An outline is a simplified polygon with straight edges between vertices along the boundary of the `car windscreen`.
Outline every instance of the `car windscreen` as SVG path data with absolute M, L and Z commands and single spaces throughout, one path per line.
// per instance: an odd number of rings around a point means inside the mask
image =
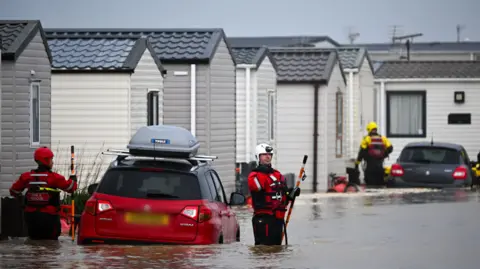
M 201 193 L 197 177 L 192 174 L 188 174 L 171 171 L 153 171 L 150 169 L 113 169 L 106 172 L 96 191 L 96 192 L 111 195 L 131 198 L 152 199 L 187 200 L 196 200 L 201 199 Z
M 460 164 L 460 152 L 454 149 L 439 147 L 433 147 L 427 146 L 425 147 L 410 147 L 404 148 L 399 158 L 399 162 L 417 163 L 430 164 Z

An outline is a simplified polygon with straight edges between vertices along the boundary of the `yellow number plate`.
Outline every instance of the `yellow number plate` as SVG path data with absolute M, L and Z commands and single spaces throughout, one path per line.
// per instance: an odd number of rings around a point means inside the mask
M 125 222 L 128 223 L 134 224 L 151 225 L 168 225 L 169 221 L 168 215 L 164 215 L 158 214 L 159 215 L 151 214 L 138 213 L 129 212 L 125 214 Z

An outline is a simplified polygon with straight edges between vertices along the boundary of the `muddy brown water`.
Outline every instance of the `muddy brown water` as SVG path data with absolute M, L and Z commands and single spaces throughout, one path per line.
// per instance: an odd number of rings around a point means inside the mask
M 20 237 L 0 242 L 0 268 L 201 268 L 387 268 L 397 268 L 414 269 L 431 268 L 440 269 L 444 268 L 475 269 L 480 268 L 480 256 L 478 250 L 480 246 L 480 196 L 478 192 L 464 191 L 444 191 L 440 192 L 412 193 L 396 192 L 371 194 L 367 197 L 361 194 L 347 195 L 304 194 L 297 202 L 288 229 L 289 245 L 272 247 L 264 246 L 253 246 L 250 210 L 245 208 L 236 209 L 241 226 L 241 242 L 225 245 L 199 246 L 78 246 L 67 237 L 63 237 L 57 242 L 32 242 Z

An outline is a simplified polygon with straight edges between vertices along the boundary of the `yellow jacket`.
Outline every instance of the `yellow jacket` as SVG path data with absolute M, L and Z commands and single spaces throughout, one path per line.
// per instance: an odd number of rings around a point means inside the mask
M 371 136 L 375 136 L 375 134 L 371 134 L 364 137 L 361 142 L 359 151 L 356 163 L 357 164 L 361 163 L 362 159 L 367 161 L 371 158 L 368 154 L 368 147 L 371 143 Z M 393 147 L 391 143 L 385 136 L 378 135 L 376 135 L 381 137 L 384 144 L 386 148 L 385 149 L 385 157 L 389 157 L 387 156 L 393 151 Z

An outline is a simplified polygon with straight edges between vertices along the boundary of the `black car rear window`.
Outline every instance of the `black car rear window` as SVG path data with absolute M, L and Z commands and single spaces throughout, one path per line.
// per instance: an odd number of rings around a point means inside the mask
M 99 193 L 131 198 L 152 199 L 187 200 L 196 200 L 201 199 L 201 193 L 197 177 L 195 175 L 171 171 L 153 171 L 146 169 L 113 169 L 106 172 L 96 191 Z
M 448 164 L 460 164 L 460 152 L 454 149 L 439 147 L 410 147 L 408 148 L 404 148 L 399 158 L 400 162 L 419 163 L 425 163 Z

